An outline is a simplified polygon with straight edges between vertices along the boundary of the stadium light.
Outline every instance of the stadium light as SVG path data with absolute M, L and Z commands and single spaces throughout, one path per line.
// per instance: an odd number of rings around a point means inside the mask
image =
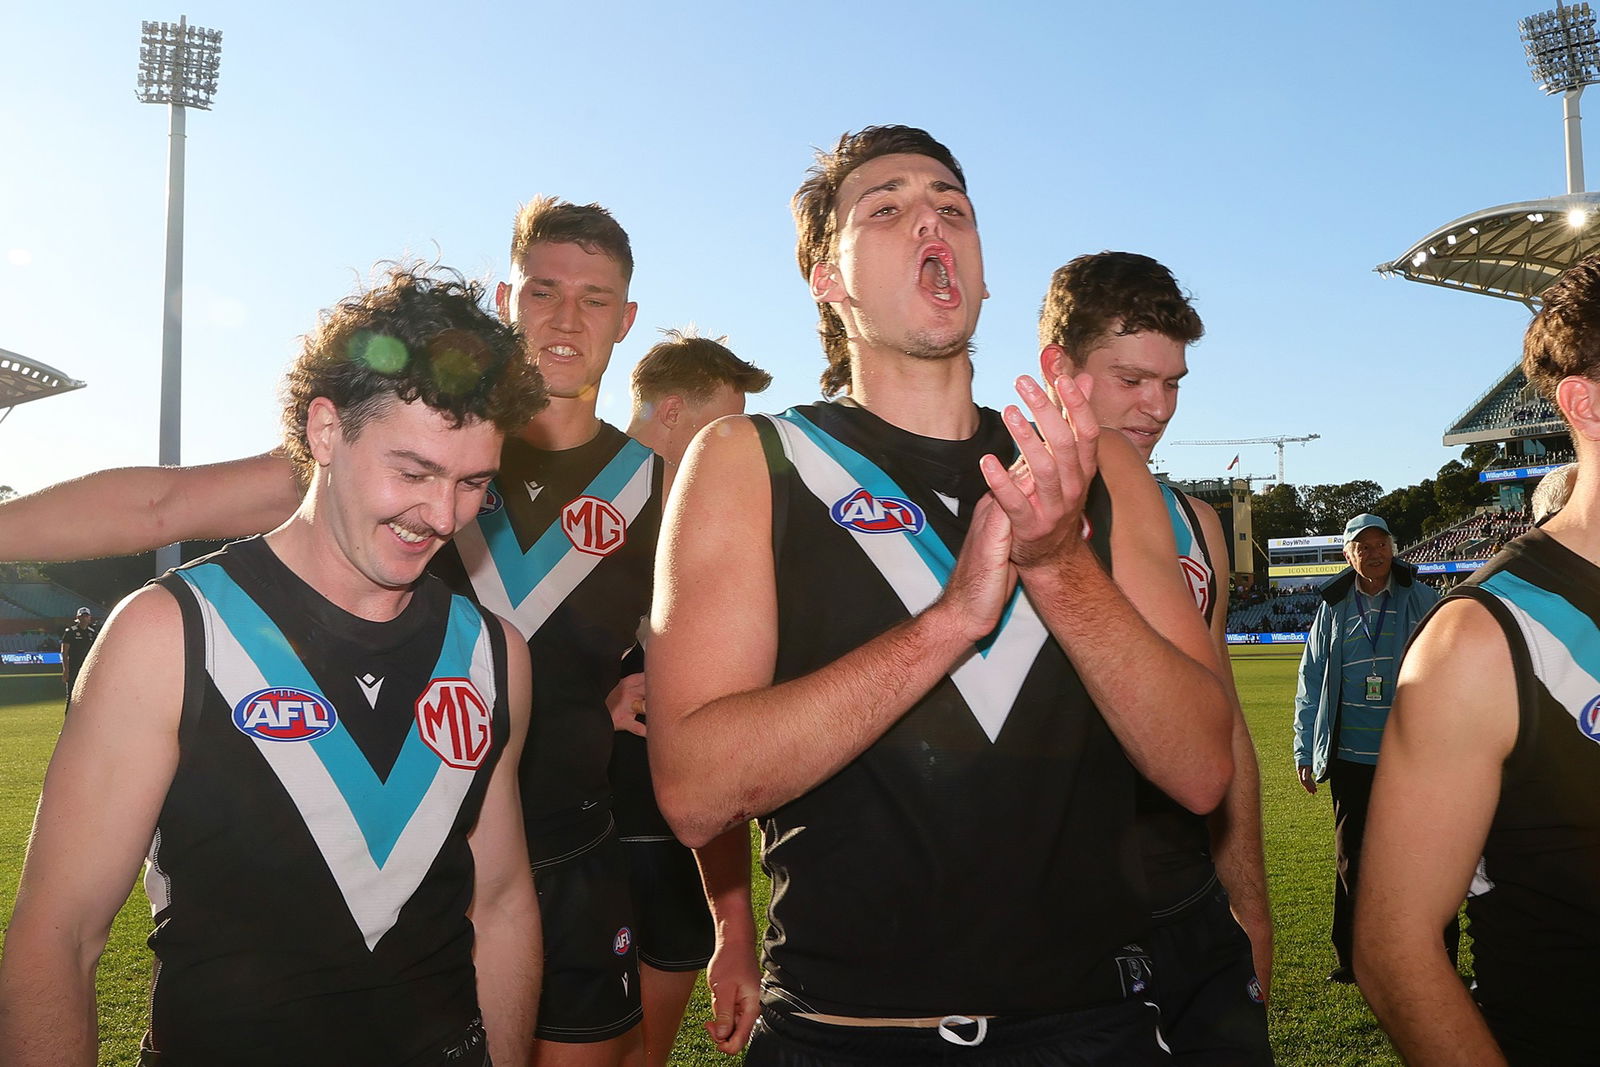
M 183 220 L 186 108 L 209 109 L 218 84 L 222 31 L 188 25 L 184 16 L 176 23 L 143 21 L 136 95 L 141 102 L 170 105 L 165 288 L 160 402 L 159 463 L 165 466 L 180 463 Z M 157 551 L 156 566 L 158 575 L 181 562 L 179 545 L 173 544 Z
M 1600 80 L 1600 40 L 1596 31 L 1596 19 L 1587 1 L 1567 6 L 1558 1 L 1556 9 L 1519 20 L 1519 31 L 1524 44 L 1528 64 L 1534 80 L 1547 95 L 1562 93 L 1566 150 L 1568 194 L 1582 192 L 1584 187 L 1579 101 L 1584 87 Z

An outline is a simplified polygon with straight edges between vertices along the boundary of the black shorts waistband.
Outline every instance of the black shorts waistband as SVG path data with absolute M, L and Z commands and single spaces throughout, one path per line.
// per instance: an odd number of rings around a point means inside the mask
M 568 860 L 587 851 L 616 830 L 609 803 L 593 802 L 591 806 L 571 810 L 558 816 L 540 820 L 537 826 L 530 826 L 527 832 L 528 846 L 531 866 L 536 870 Z

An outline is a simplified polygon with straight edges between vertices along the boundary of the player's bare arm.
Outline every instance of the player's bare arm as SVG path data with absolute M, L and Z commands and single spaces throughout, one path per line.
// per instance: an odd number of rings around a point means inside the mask
M 0 561 L 66 561 L 138 553 L 179 541 L 232 538 L 273 530 L 295 512 L 303 495 L 289 460 L 275 453 L 204 466 L 122 468 L 98 472 L 0 503 Z
M 537 898 L 527 855 L 517 772 L 528 727 L 528 709 L 531 703 L 531 678 L 526 640 L 506 620 L 498 620 L 505 636 L 510 736 L 492 774 L 477 823 L 468 838 L 474 861 L 474 895 L 469 911 L 475 934 L 473 955 L 479 1003 L 492 1059 L 495 1063 L 526 1064 L 531 1057 L 543 954 Z
M 953 667 L 996 623 L 1015 579 L 1007 561 L 1010 545 L 1007 520 L 988 497 L 980 503 L 950 581 L 935 604 L 812 674 L 773 686 L 777 633 L 770 490 L 767 469 L 755 428 L 746 418 L 723 419 L 695 440 L 673 490 L 657 556 L 649 677 L 652 772 L 661 809 L 682 842 L 700 848 L 724 830 L 794 799 L 836 772 L 873 742 Z
M 1223 801 L 1209 818 L 1208 825 L 1214 863 L 1224 888 L 1228 891 L 1233 916 L 1250 938 L 1256 973 L 1264 997 L 1269 997 L 1273 958 L 1273 927 L 1265 872 L 1258 760 L 1235 689 L 1226 639 L 1228 600 L 1226 580 L 1219 580 L 1211 627 L 1223 681 L 1233 714 L 1231 741 L 1234 773 Z M 1226 567 L 1229 557 L 1225 536 L 1214 508 L 1191 496 L 1188 501 L 1198 517 L 1209 558 Z
M 1066 651 L 1106 721 L 1141 773 L 1190 810 L 1206 814 L 1219 803 L 1231 775 L 1231 707 L 1219 678 L 1214 641 L 1174 565 L 1176 549 L 1159 492 L 1139 456 L 1119 434 L 1100 435 L 1086 398 L 1071 378 L 1056 382 L 1066 415 L 1057 410 L 1039 384 L 1024 375 L 1017 385 L 1033 423 L 1013 406 L 1005 419 L 1024 461 L 1005 471 L 992 456 L 983 461 L 986 479 L 1012 527 L 1012 559 L 1037 612 Z M 1081 535 L 1084 503 L 1095 470 L 1101 474 L 1113 501 L 1112 552 L 1116 582 L 1111 580 Z
M 744 1050 L 760 1010 L 760 981 L 751 890 L 750 824 L 738 823 L 695 852 L 716 932 L 715 947 L 705 975 L 712 999 L 712 1018 L 705 1023 L 706 1030 L 720 1052 L 734 1056 Z
M 178 760 L 177 728 L 183 699 L 183 645 L 178 604 L 166 590 L 149 586 L 127 599 L 110 616 L 78 684 L 79 692 L 49 766 L 0 967 L 0 1061 L 13 1067 L 86 1066 L 97 1062 L 96 968 L 115 915 L 126 900 L 151 838 Z
M 1482 1018 L 1447 957 L 1439 935 L 1460 907 L 1483 847 L 1498 799 L 1503 763 L 1517 737 L 1517 704 L 1510 653 L 1498 625 L 1483 606 L 1464 600 L 1445 604 L 1405 655 L 1384 736 L 1369 809 L 1355 923 L 1354 965 L 1363 992 L 1406 1063 L 1419 1066 L 1505 1063 Z

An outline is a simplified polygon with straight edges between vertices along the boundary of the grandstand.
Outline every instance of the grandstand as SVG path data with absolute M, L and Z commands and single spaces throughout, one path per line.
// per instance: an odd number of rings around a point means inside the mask
M 57 651 L 61 631 L 71 624 L 78 608 L 88 606 L 98 619 L 103 621 L 106 614 L 105 606 L 81 596 L 55 583 L 46 581 L 0 582 L 0 653 Z

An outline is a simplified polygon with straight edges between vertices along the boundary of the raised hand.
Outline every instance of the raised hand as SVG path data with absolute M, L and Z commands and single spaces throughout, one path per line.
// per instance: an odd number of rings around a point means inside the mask
M 986 495 L 977 503 L 963 546 L 940 600 L 955 613 L 968 640 L 976 641 L 994 630 L 1015 585 L 1016 575 L 1010 561 L 1012 549 L 1010 523 L 991 493 Z
M 1075 379 L 1063 375 L 1054 383 L 1062 405 L 1058 411 L 1040 384 L 1026 374 L 1017 380 L 1017 391 L 1032 415 L 1032 424 L 1015 404 L 1006 408 L 1003 418 L 1020 451 L 1019 459 L 1007 469 L 993 456 L 985 456 L 980 465 L 992 495 L 1009 520 L 1011 532 L 1011 561 L 1019 568 L 1027 569 L 1081 543 L 1084 530 L 1083 510 L 1088 490 L 1096 472 L 1099 429 L 1085 394 Z

